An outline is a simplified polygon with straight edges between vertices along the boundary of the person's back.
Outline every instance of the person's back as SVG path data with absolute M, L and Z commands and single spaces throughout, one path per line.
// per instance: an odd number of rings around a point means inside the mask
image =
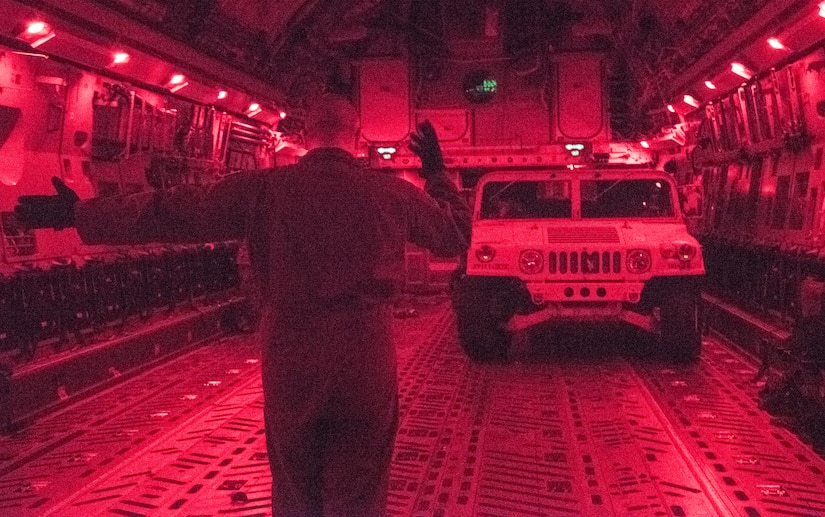
M 364 172 L 350 155 L 336 148 L 324 148 L 313 151 L 298 164 L 279 171 L 269 179 L 270 186 L 267 193 L 271 198 L 265 202 L 266 208 L 258 223 L 254 248 L 266 254 L 270 276 L 266 296 L 280 312 L 298 313 L 330 308 L 348 303 L 362 294 L 366 295 L 374 288 L 372 282 L 382 246 L 378 226 L 380 210 L 370 192 L 364 186 Z

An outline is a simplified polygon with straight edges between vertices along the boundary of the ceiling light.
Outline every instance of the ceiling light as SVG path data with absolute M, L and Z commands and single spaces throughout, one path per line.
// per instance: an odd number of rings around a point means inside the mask
M 187 86 L 189 85 L 189 82 L 183 82 L 174 86 L 168 90 L 172 93 L 175 93 Z
M 279 114 L 279 115 L 281 119 L 285 119 L 287 115 L 288 114 L 284 111 L 281 111 Z
M 712 82 L 708 80 L 707 79 L 704 83 L 707 88 L 713 90 L 717 89 L 716 88 L 715 84 Z
M 650 145 L 647 141 L 643 140 L 639 142 L 641 146 L 642 147 L 646 149 L 650 147 Z
M 695 108 L 697 108 L 700 106 L 700 102 L 692 96 L 688 94 L 684 94 L 683 101 L 687 104 Z
M 773 48 L 779 50 L 787 50 L 787 47 L 780 41 L 776 38 L 768 38 L 767 43 Z
M 260 110 L 260 106 L 258 103 L 254 102 L 249 105 L 248 110 L 249 111 L 251 112 Z
M 171 78 L 169 82 L 170 84 L 177 85 L 182 84 L 185 80 L 185 76 L 181 74 L 176 74 L 171 77 Z
M 752 71 L 751 71 L 746 67 L 743 64 L 736 62 L 731 63 L 731 71 L 736 74 L 746 79 L 750 79 L 753 75 Z
M 672 104 L 668 104 L 667 106 L 667 110 L 672 113 L 675 113 L 676 111 L 673 105 Z
M 825 18 L 825 2 L 823 2 L 818 5 L 819 9 L 819 16 Z
M 39 20 L 28 23 L 25 28 L 16 37 L 26 42 L 33 48 L 36 48 L 55 37 L 56 35 L 50 26 L 44 22 Z
M 128 53 L 124 52 L 116 52 L 113 56 L 113 63 L 116 64 L 122 64 L 127 62 L 130 60 L 130 56 Z
M 44 35 L 48 32 L 48 27 L 46 23 L 41 21 L 33 21 L 28 24 L 25 32 L 30 35 Z
M 227 98 L 228 94 L 228 92 L 224 90 L 220 90 L 217 95 L 217 99 L 221 100 Z

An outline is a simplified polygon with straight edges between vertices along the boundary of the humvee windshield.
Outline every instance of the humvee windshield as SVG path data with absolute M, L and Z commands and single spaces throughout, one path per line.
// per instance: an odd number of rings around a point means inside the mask
M 571 180 L 549 180 L 547 181 L 529 181 L 489 182 L 484 187 L 482 199 L 481 215 L 482 219 L 562 218 L 570 218 L 572 214 L 571 191 Z
M 625 218 L 670 217 L 674 215 L 670 185 L 666 182 L 654 179 L 636 179 L 632 180 L 581 180 L 581 213 L 583 219 L 600 218 Z
M 674 213 L 670 184 L 649 177 L 648 179 L 598 180 L 580 180 L 581 218 L 586 219 L 615 218 L 643 218 L 672 217 Z M 572 217 L 571 180 L 488 182 L 484 187 L 480 212 L 481 219 L 568 219 Z

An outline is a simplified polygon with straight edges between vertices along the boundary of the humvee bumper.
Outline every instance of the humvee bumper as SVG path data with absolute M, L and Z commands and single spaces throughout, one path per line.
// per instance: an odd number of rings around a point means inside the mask
M 511 333 L 517 333 L 539 324 L 551 321 L 623 321 L 648 332 L 653 332 L 656 327 L 656 318 L 652 315 L 645 315 L 626 309 L 621 302 L 594 302 L 590 303 L 552 303 L 537 311 L 524 315 L 515 314 L 505 325 L 504 329 Z
M 594 306 L 599 303 L 612 302 L 618 302 L 639 303 L 645 285 L 643 281 L 626 282 L 573 281 L 569 282 L 524 282 L 534 303 L 541 304 L 546 302 L 558 304 L 562 306 L 573 303 L 587 303 Z

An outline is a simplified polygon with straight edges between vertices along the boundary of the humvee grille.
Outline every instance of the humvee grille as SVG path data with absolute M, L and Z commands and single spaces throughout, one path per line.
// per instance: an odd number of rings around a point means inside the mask
M 548 243 L 620 243 L 620 238 L 617 229 L 611 226 L 607 227 L 574 227 L 552 226 L 547 229 Z
M 583 274 L 608 274 L 612 273 L 617 274 L 621 272 L 621 260 L 622 254 L 618 251 L 611 252 L 607 251 L 594 251 L 590 252 L 586 251 L 578 252 L 574 251 L 570 252 L 565 251 L 559 252 L 548 252 L 548 274 L 577 274 L 581 272 Z

